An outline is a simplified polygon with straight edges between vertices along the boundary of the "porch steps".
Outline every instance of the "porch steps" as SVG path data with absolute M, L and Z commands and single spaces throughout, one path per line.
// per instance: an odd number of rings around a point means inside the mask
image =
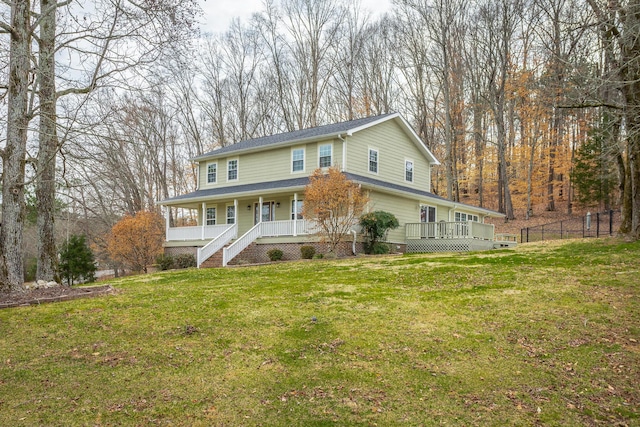
M 232 240 L 226 246 L 215 253 L 201 264 L 200 268 L 223 268 L 223 252 L 225 248 L 232 244 L 236 240 Z M 232 265 L 237 264 L 239 260 L 241 264 L 245 260 L 245 262 L 256 262 L 252 259 L 256 257 L 253 254 L 256 244 L 257 243 L 253 242 L 235 257 L 229 264 Z M 242 255 L 245 254 L 249 258 L 243 258 Z

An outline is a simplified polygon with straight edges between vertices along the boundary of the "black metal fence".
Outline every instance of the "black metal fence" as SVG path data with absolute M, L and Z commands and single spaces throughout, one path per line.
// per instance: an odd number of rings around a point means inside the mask
M 615 211 L 611 210 L 603 213 L 589 213 L 585 216 L 532 227 L 522 228 L 520 238 L 522 243 L 549 240 L 596 237 L 604 237 L 616 234 L 620 224 L 620 211 Z

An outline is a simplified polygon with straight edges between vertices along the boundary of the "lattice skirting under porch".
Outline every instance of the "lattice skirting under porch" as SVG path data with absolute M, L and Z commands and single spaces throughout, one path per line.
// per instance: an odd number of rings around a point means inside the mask
M 492 249 L 493 247 L 493 242 L 487 240 L 469 239 L 408 239 L 406 248 L 408 253 L 435 252 L 461 252 Z

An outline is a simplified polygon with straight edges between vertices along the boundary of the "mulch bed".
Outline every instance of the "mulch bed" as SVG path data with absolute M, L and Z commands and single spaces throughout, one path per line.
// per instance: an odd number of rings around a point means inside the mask
M 101 286 L 81 287 L 75 287 L 59 286 L 51 288 L 34 289 L 21 293 L 5 295 L 0 294 L 0 309 L 7 308 L 34 305 L 53 302 L 66 301 L 82 298 L 94 297 L 114 293 L 115 289 L 110 285 L 99 285 Z

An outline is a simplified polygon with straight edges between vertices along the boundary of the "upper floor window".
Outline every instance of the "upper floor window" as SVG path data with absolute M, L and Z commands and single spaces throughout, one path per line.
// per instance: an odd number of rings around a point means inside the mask
M 413 161 L 409 160 L 405 160 L 405 181 L 409 182 L 413 182 L 414 166 Z
M 369 149 L 369 164 L 368 168 L 369 172 L 376 173 L 377 175 L 378 171 L 378 151 L 374 149 Z
M 238 179 L 238 160 L 236 159 L 234 160 L 229 160 L 228 163 L 228 175 L 227 180 L 229 181 Z
M 217 179 L 217 163 L 211 163 L 207 165 L 207 183 L 216 183 Z
M 332 164 L 332 144 L 319 145 L 319 167 L 321 168 L 330 167 Z
M 228 205 L 226 208 L 226 217 L 227 215 L 226 222 L 228 224 L 235 224 L 235 214 L 236 208 L 235 210 L 235 205 Z
M 304 171 L 304 155 L 305 153 L 304 148 L 297 148 L 292 150 L 292 172 L 297 172 Z
M 210 207 L 206 209 L 206 225 L 216 225 L 216 208 L 214 207 Z

